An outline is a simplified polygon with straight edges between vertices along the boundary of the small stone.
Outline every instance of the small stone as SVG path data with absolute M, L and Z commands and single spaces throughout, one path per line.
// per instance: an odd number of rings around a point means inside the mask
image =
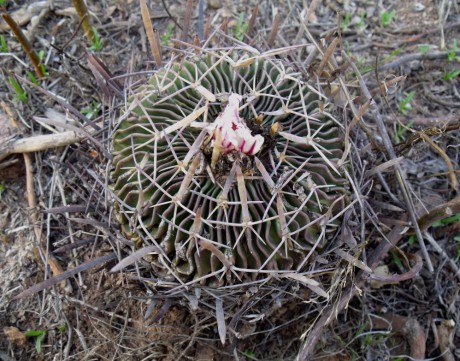
M 208 3 L 209 7 L 210 7 L 214 9 L 218 9 L 222 7 L 223 5 L 222 1 L 220 0 L 208 0 Z
M 414 10 L 418 12 L 421 12 L 425 10 L 425 6 L 421 3 L 418 2 L 414 4 Z

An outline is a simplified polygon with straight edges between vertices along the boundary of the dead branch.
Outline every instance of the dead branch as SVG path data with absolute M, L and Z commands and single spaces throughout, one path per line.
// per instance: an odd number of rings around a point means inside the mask
M 33 225 L 35 237 L 36 237 L 36 244 L 34 247 L 34 252 L 38 260 L 43 256 L 50 267 L 54 276 L 57 276 L 63 273 L 63 269 L 55 257 L 51 253 L 47 251 L 46 241 L 43 237 L 37 215 L 37 203 L 33 179 L 34 179 L 33 172 L 32 158 L 30 154 L 24 153 L 23 155 L 26 169 L 27 189 L 27 195 L 29 207 L 31 211 L 30 218 Z M 69 282 L 67 286 L 71 287 Z M 63 286 L 67 285 L 63 282 Z
M 69 145 L 81 141 L 84 137 L 84 136 L 73 131 L 65 132 L 54 134 L 41 135 L 18 139 L 16 138 L 12 138 L 4 143 L 0 146 L 0 161 L 12 154 L 36 152 L 37 151 Z
M 435 251 L 448 263 L 451 268 L 455 273 L 455 277 L 460 280 L 460 269 L 457 265 L 456 261 L 446 253 L 446 252 L 433 237 L 429 232 L 424 232 L 425 239 L 427 239 L 430 244 Z
M 389 63 L 382 65 L 378 67 L 378 71 L 382 71 L 387 70 L 392 68 L 396 68 L 406 63 L 416 60 L 428 60 L 447 59 L 450 52 L 444 51 L 435 51 L 433 52 L 421 53 L 417 53 L 404 55 L 397 59 Z M 457 51 L 456 54 L 458 56 L 460 55 L 460 51 Z
M 389 314 L 382 317 L 371 317 L 373 329 L 391 329 L 391 331 L 402 335 L 407 342 L 410 349 L 410 357 L 417 360 L 425 358 L 426 346 L 426 337 L 423 329 L 418 321 L 414 318 L 405 317 L 394 314 Z
M 140 4 L 141 10 L 141 14 L 144 26 L 154 59 L 157 67 L 160 68 L 162 63 L 161 52 L 161 47 L 159 39 L 158 34 L 153 27 L 151 22 L 149 10 L 147 4 L 145 0 L 141 0 Z
M 460 212 L 460 195 L 450 201 L 439 206 L 433 209 L 428 213 L 419 218 L 418 222 L 419 226 L 422 231 L 426 231 L 432 224 L 440 220 L 448 217 Z

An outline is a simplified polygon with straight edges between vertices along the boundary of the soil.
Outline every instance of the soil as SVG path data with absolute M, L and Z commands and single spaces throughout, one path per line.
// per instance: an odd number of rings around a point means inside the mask
M 380 245 L 390 239 L 390 231 L 400 227 L 402 235 L 397 246 L 381 255 L 377 266 L 382 278 L 364 279 L 357 262 L 337 260 L 337 269 L 320 277 L 335 292 L 328 303 L 317 303 L 312 291 L 293 282 L 272 290 L 254 301 L 250 288 L 233 296 L 246 316 L 226 315 L 227 322 L 236 322 L 230 340 L 223 346 L 219 339 L 219 322 L 209 308 L 193 309 L 193 296 L 164 298 L 153 284 L 108 271 L 117 263 L 113 259 L 18 300 L 14 296 L 53 275 L 52 260 L 65 272 L 112 251 L 111 234 L 105 233 L 103 225 L 112 225 L 112 208 L 96 195 L 104 194 L 104 185 L 97 182 L 93 170 L 105 175 L 103 147 L 87 139 L 65 146 L 32 153 L 32 173 L 21 153 L 0 160 L 0 360 L 378 360 L 433 359 L 447 361 L 460 359 L 460 204 L 458 192 L 452 189 L 460 173 L 460 52 L 456 49 L 460 25 L 460 2 L 406 1 L 326 0 L 309 9 L 308 29 L 315 39 L 327 46 L 336 35 L 341 39 L 334 56 L 344 64 L 341 48 L 351 56 L 369 89 L 376 89 L 375 99 L 398 158 L 388 162 L 381 144 L 368 141 L 379 128 L 368 111 L 364 117 L 369 130 L 350 126 L 356 157 L 349 167 L 359 181 L 363 215 L 355 211 L 344 216 L 341 234 L 346 234 L 350 253 L 369 265 Z M 16 19 L 44 63 L 48 76 L 37 81 L 46 92 L 33 85 L 33 67 L 21 46 L 4 21 L 0 19 L 0 49 L 0 157 L 8 140 L 66 131 L 75 119 L 69 105 L 95 122 L 111 115 L 109 99 L 105 98 L 88 66 L 86 55 L 91 50 L 120 81 L 133 84 L 146 78 L 156 68 L 141 18 L 139 2 L 115 0 L 87 1 L 92 23 L 102 38 L 102 48 L 97 50 L 88 43 L 72 2 L 66 0 L 28 1 L 5 0 L 2 6 Z M 315 1 L 262 0 L 259 4 L 255 29 L 254 46 L 263 49 L 310 43 L 298 20 Z M 161 37 L 164 60 L 173 55 L 173 39 L 179 39 L 186 14 L 191 13 L 191 36 L 201 25 L 198 3 L 190 9 L 181 2 L 174 1 L 148 2 L 153 25 Z M 392 165 L 399 163 L 419 219 L 438 206 L 445 212 L 422 229 L 432 271 L 425 257 L 422 270 L 403 280 L 396 277 L 416 267 L 405 255 L 423 254 L 407 212 L 408 207 Z M 214 29 L 225 23 L 234 35 L 241 15 L 247 21 L 257 2 L 204 0 L 204 14 Z M 353 295 L 328 320 L 308 358 L 300 356 L 317 323 L 349 289 Z M 359 85 L 350 68 L 344 67 L 343 72 L 358 107 Z M 353 118 L 343 95 L 331 95 L 342 104 L 338 113 L 350 124 Z M 27 184 L 33 178 L 36 207 L 31 210 Z M 317 75 L 330 78 L 330 92 L 341 73 Z M 278 33 L 272 36 L 277 12 L 280 16 Z M 26 96 L 22 101 L 13 78 L 18 81 Z M 73 212 L 56 209 L 68 205 L 80 207 Z M 401 79 L 379 90 L 382 81 L 390 82 L 402 75 Z M 315 72 L 315 63 L 304 72 Z M 106 147 L 107 138 L 97 138 Z

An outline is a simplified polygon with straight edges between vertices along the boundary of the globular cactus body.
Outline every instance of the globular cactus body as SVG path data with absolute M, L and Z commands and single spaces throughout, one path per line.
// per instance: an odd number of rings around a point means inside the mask
M 154 75 L 130 97 L 125 111 L 117 123 L 113 138 L 114 168 L 112 176 L 119 218 L 124 233 L 140 247 L 153 243 L 160 246 L 161 251 L 150 259 L 157 277 L 167 280 L 196 281 L 212 286 L 252 280 L 265 273 L 286 270 L 305 270 L 314 250 L 319 252 L 335 229 L 336 222 L 329 222 L 343 206 L 343 179 L 336 165 L 344 153 L 338 125 L 326 114 L 327 102 L 298 74 L 278 60 L 261 57 L 237 63 L 235 56 L 223 55 L 219 57 L 208 56 L 171 64 Z

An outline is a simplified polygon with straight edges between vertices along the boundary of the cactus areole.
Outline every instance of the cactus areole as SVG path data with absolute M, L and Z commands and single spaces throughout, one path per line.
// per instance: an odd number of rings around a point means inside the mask
M 117 215 L 123 234 L 139 248 L 156 244 L 158 251 L 145 257 L 143 265 L 150 264 L 156 277 L 169 282 L 196 282 L 213 287 L 251 281 L 279 271 L 305 271 L 335 233 L 338 222 L 336 216 L 344 205 L 344 179 L 337 165 L 343 154 L 343 144 L 338 126 L 328 112 L 328 103 L 301 75 L 278 60 L 262 58 L 247 62 L 245 66 L 239 66 L 236 55 L 219 58 L 207 56 L 178 64 L 173 62 L 154 75 L 129 98 L 123 113 L 117 121 L 112 140 L 114 159 L 111 177 Z

